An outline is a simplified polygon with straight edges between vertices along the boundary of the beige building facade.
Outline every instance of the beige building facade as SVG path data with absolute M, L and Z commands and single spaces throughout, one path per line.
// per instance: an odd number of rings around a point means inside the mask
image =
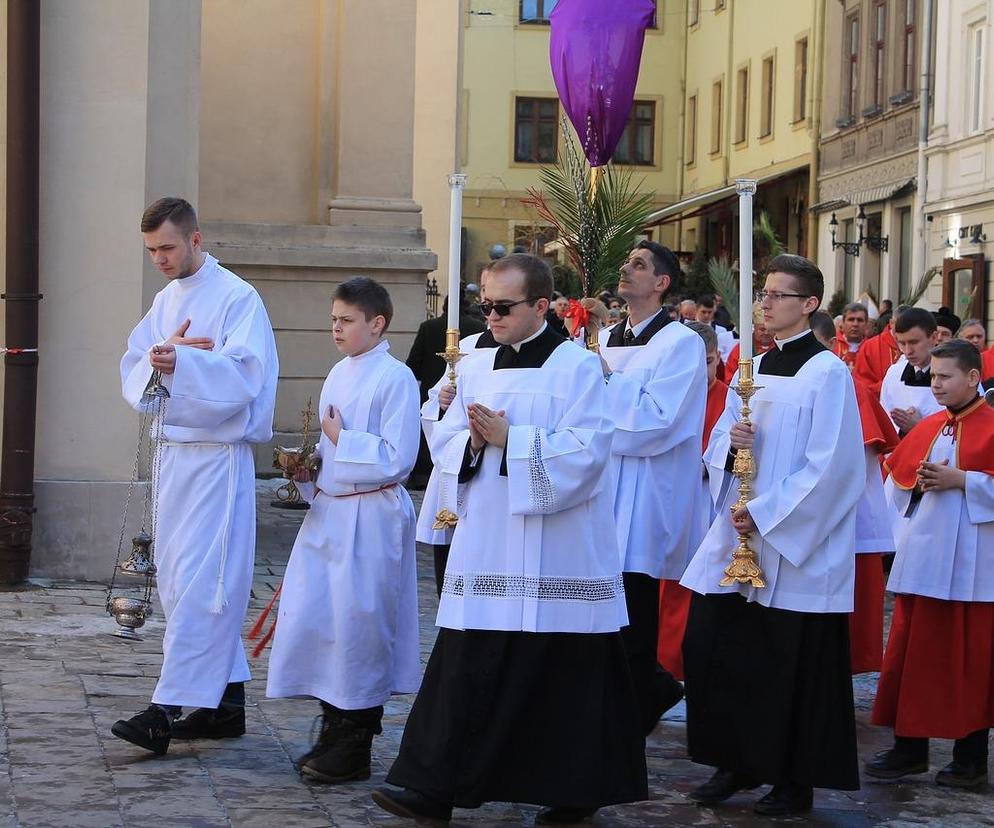
M 727 255 L 734 259 L 738 248 L 737 205 L 733 189 L 735 178 L 753 178 L 759 181 L 754 210 L 767 212 L 785 249 L 801 253 L 808 252 L 807 206 L 811 203 L 809 174 L 816 123 L 817 54 L 820 25 L 817 15 L 820 3 L 813 0 L 686 0 L 683 32 L 685 39 L 685 88 L 680 166 L 680 201 L 663 211 L 657 219 L 677 227 L 680 250 L 692 252 L 700 246 L 710 255 Z
M 994 339 L 994 286 L 990 263 L 994 238 L 994 62 L 990 59 L 994 33 L 994 5 L 988 0 L 967 3 L 962 0 L 943 0 L 937 3 L 935 33 L 936 80 L 933 112 L 927 151 L 927 192 L 925 203 L 927 238 L 926 265 L 939 267 L 942 273 L 932 281 L 925 305 L 933 308 L 941 304 L 949 305 L 959 317 L 979 317 L 986 323 L 988 344 Z
M 107 578 L 116 552 L 122 506 L 135 457 L 137 417 L 121 400 L 117 367 L 127 336 L 164 282 L 146 261 L 137 224 L 144 205 L 163 195 L 182 195 L 198 206 L 207 249 L 259 290 L 274 324 L 281 363 L 276 420 L 277 439 L 298 439 L 301 408 L 317 394 L 336 355 L 328 336 L 329 297 L 336 283 L 355 274 L 371 275 L 388 285 L 396 307 L 391 337 L 395 354 L 404 357 L 424 312 L 424 279 L 437 263 L 427 246 L 413 187 L 416 0 L 48 0 L 42 5 L 40 258 L 42 291 L 33 570 L 36 575 Z M 261 471 L 271 466 L 271 446 L 259 446 L 256 460 Z
M 921 260 L 921 201 L 917 190 L 922 47 L 925 0 L 848 0 L 826 3 L 824 67 L 817 202 L 814 206 L 818 232 L 817 259 L 826 277 L 828 293 L 841 290 L 848 302 L 864 294 L 897 303 L 911 292 Z M 833 247 L 833 229 L 836 241 L 847 245 Z

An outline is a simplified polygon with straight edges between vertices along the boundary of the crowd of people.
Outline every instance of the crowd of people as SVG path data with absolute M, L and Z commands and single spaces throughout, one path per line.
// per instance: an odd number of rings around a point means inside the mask
M 860 779 L 851 675 L 881 671 L 872 722 L 894 729 L 894 746 L 863 763 L 864 774 L 889 780 L 927 771 L 929 738 L 954 739 L 953 760 L 934 777 L 937 784 L 969 789 L 987 782 L 988 729 L 994 724 L 994 510 L 994 412 L 980 394 L 994 373 L 982 323 L 898 307 L 878 334 L 867 336 L 868 308 L 849 304 L 838 323 L 820 309 L 825 283 L 815 263 L 790 253 L 772 259 L 754 301 L 754 357 L 746 363 L 717 297 L 678 302 L 681 268 L 672 250 L 641 241 L 621 267 L 616 295 L 572 302 L 554 296 L 552 274 L 543 259 L 519 252 L 497 260 L 481 275 L 478 329 L 461 339 L 457 381 L 419 379 L 389 352 L 390 295 L 376 280 L 357 276 L 336 287 L 331 306 L 331 335 L 341 355 L 321 389 L 320 467 L 294 477 L 310 506 L 292 550 L 279 602 L 266 694 L 319 701 L 321 732 L 297 766 L 308 779 L 336 785 L 370 777 L 372 744 L 390 695 L 417 692 L 395 762 L 373 800 L 403 818 L 445 824 L 454 810 L 497 800 L 537 804 L 539 824 L 579 823 L 605 806 L 647 799 L 645 740 L 665 712 L 686 697 L 688 755 L 713 773 L 688 796 L 711 808 L 741 792 L 770 787 L 753 805 L 760 816 L 790 816 L 811 810 L 814 788 L 856 790 Z M 249 672 L 239 634 L 248 600 L 255 529 L 248 444 L 269 439 L 277 360 L 266 312 L 255 291 L 201 250 L 195 214 L 186 202 L 170 198 L 150 205 L 141 223 L 145 246 L 169 282 L 133 333 L 121 369 L 125 398 L 136 407 L 156 371 L 172 393 L 164 415 L 165 453 L 157 481 L 156 564 L 167 623 L 162 674 L 148 709 L 113 726 L 116 736 L 162 755 L 173 739 L 236 737 L 244 732 L 244 684 Z M 432 545 L 438 594 L 437 637 L 420 676 L 415 540 Z M 405 487 L 424 435 L 430 464 L 423 505 L 417 518 Z M 738 580 L 725 571 L 740 540 L 749 543 L 759 570 Z M 889 638 L 884 647 L 884 560 L 893 555 L 888 588 L 897 595 Z M 750 365 L 758 387 L 745 423 L 737 378 Z M 741 502 L 736 482 L 750 456 L 756 461 L 751 497 Z

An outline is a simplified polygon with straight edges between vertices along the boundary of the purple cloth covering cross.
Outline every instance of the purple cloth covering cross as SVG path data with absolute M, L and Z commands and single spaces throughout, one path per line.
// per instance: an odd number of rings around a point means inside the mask
M 657 9 L 652 0 L 559 0 L 550 16 L 550 63 L 557 91 L 569 118 L 577 132 L 587 158 L 592 168 L 602 166 L 610 160 L 621 137 L 633 103 L 646 28 L 652 24 Z

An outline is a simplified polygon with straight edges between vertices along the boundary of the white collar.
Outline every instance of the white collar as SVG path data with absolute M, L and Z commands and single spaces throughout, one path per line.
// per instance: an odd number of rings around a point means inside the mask
M 208 253 L 204 251 L 204 260 L 201 266 L 198 270 L 186 277 L 179 279 L 172 280 L 172 282 L 182 289 L 191 289 L 203 283 L 207 280 L 209 274 L 217 264 L 218 260 Z
M 782 350 L 785 345 L 806 336 L 811 333 L 811 329 L 807 328 L 799 333 L 785 339 L 774 339 L 774 342 L 778 349 Z
M 367 351 L 359 355 L 347 357 L 352 360 L 361 360 L 366 357 L 378 353 L 384 353 L 390 350 L 389 342 L 385 338 L 380 340 L 375 346 Z
M 522 345 L 537 338 L 546 330 L 548 323 L 543 320 L 541 327 L 534 333 L 525 339 L 517 343 L 512 344 L 511 347 L 517 352 L 519 351 Z
M 663 310 L 661 307 L 660 310 L 646 319 L 636 325 L 632 325 L 630 317 L 628 318 L 627 323 L 626 330 L 631 330 L 634 337 L 638 337 L 648 326 Z

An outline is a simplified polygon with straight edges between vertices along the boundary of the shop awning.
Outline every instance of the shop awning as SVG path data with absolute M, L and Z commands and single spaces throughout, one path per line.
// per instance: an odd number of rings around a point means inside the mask
M 818 214 L 837 210 L 847 206 L 854 206 L 867 205 L 902 196 L 916 189 L 916 179 L 912 178 L 906 181 L 881 185 L 856 191 L 841 197 L 816 203 L 810 208 L 811 212 Z

